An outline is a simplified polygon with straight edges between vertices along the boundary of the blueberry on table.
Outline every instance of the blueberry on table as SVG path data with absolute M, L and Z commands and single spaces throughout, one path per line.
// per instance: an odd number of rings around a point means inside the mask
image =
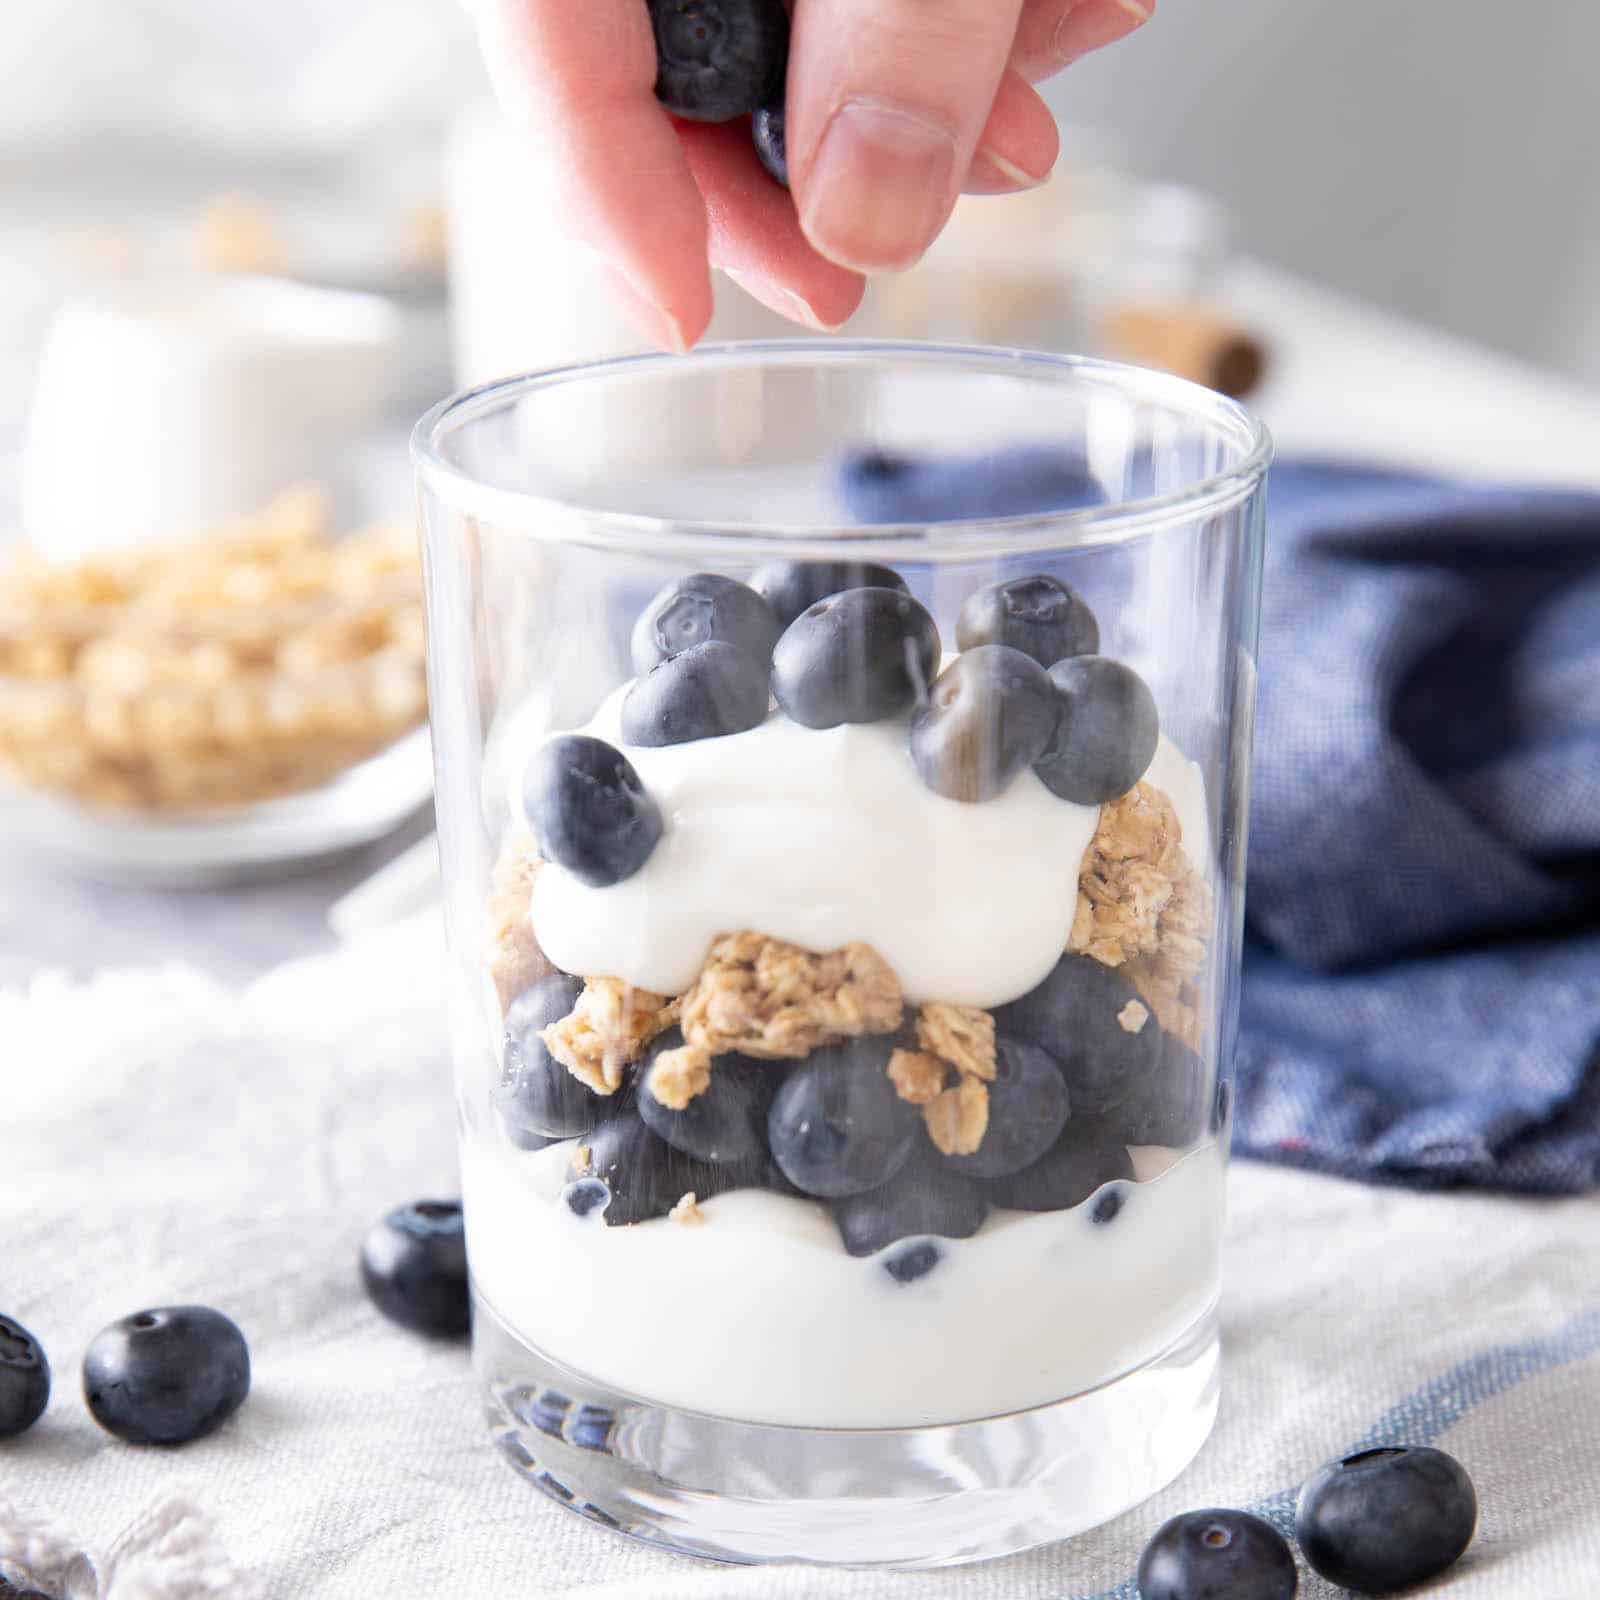
M 1054 733 L 1059 712 L 1056 693 L 1045 670 L 1024 653 L 1001 645 L 981 645 L 957 657 L 937 678 L 927 700 L 914 714 L 908 742 L 914 765 L 926 786 L 946 798 L 971 803 L 996 798 L 1046 751 Z
M 846 590 L 811 605 L 782 633 L 773 656 L 772 691 L 779 705 L 792 720 L 814 729 L 878 721 L 906 711 L 929 690 L 940 658 L 940 641 L 933 619 L 917 601 L 900 589 L 869 587 Z
M 995 1079 L 988 1085 L 988 1124 L 978 1149 L 974 1153 L 944 1157 L 953 1169 L 974 1178 L 998 1178 L 1014 1174 L 1038 1160 L 1052 1147 L 1068 1119 L 1069 1095 L 1056 1060 L 1040 1047 L 1017 1040 L 997 1039 Z
M 867 1256 L 903 1239 L 931 1235 L 963 1239 L 976 1233 L 990 1209 L 981 1187 L 952 1169 L 924 1142 L 888 1183 L 835 1201 L 832 1212 L 844 1246 L 851 1256 Z
M 1051 1054 L 1061 1070 L 1073 1115 L 1108 1113 L 1132 1097 L 1161 1063 L 1163 1035 L 1130 982 L 1117 971 L 1086 955 L 1065 954 L 1040 984 L 1017 1000 L 995 1009 L 996 1030 L 1003 1036 L 1036 1044 Z M 1129 1024 L 1145 1011 L 1144 1024 L 1133 1031 Z
M 376 1308 L 392 1321 L 415 1332 L 437 1338 L 465 1337 L 470 1320 L 465 1241 L 460 1201 L 413 1201 L 391 1212 L 369 1230 L 360 1249 L 360 1268 L 365 1289 Z
M 607 1226 L 625 1225 L 667 1215 L 685 1194 L 693 1192 L 700 1201 L 732 1189 L 759 1185 L 763 1174 L 763 1163 L 720 1162 L 715 1164 L 690 1155 L 669 1144 L 645 1123 L 637 1106 L 629 1104 L 585 1139 L 568 1170 L 568 1205 L 581 1185 L 598 1185 L 603 1189 L 604 1221 Z
M 1105 495 L 1079 453 L 1051 445 L 1021 445 L 969 454 L 930 456 L 871 449 L 855 451 L 843 461 L 839 475 L 840 494 L 850 515 L 861 524 L 924 523 L 1027 515 L 1074 509 L 1099 503 Z
M 582 1135 L 603 1118 L 605 1102 L 551 1055 L 540 1036 L 544 1028 L 570 1014 L 584 988 L 583 980 L 557 973 L 540 980 L 517 996 L 506 1012 L 502 1072 L 494 1097 L 508 1128 L 553 1139 Z
M 1049 574 L 1036 574 L 994 583 L 971 594 L 963 604 L 957 620 L 957 643 L 964 652 L 983 645 L 1003 645 L 1022 652 L 1047 669 L 1063 658 L 1096 653 L 1099 647 L 1099 628 L 1091 608 L 1067 585 Z
M 1141 677 L 1122 663 L 1095 654 L 1058 660 L 1048 671 L 1059 695 L 1060 716 L 1053 742 L 1034 768 L 1039 777 L 1059 798 L 1085 806 L 1104 804 L 1128 792 L 1142 778 L 1157 750 L 1160 723 L 1154 697 Z
M 28 1330 L 9 1317 L 0 1315 L 0 1440 L 18 1436 L 32 1426 L 46 1409 L 51 1389 L 50 1367 L 42 1346 Z
M 1070 1116 L 1054 1144 L 1037 1161 L 1015 1173 L 985 1182 L 986 1195 L 994 1206 L 1035 1212 L 1065 1210 L 1080 1205 L 1104 1185 L 1134 1179 L 1135 1173 L 1126 1147 L 1103 1119 Z
M 756 727 L 767 717 L 769 696 L 767 666 L 722 640 L 708 640 L 665 660 L 634 681 L 624 697 L 621 708 L 621 733 L 625 745 L 652 747 L 675 745 L 742 732 Z
M 641 677 L 659 664 L 697 645 L 716 640 L 734 646 L 765 671 L 781 628 L 766 601 L 747 585 L 715 573 L 695 573 L 669 583 L 660 590 L 637 619 L 631 636 L 631 654 L 634 670 Z
M 781 80 L 788 49 L 789 17 L 782 0 L 648 0 L 657 53 L 656 95 L 671 113 L 696 120 L 720 122 L 753 112 Z
M 662 815 L 626 756 L 606 742 L 586 735 L 563 735 L 545 742 L 532 756 L 524 777 L 524 809 L 544 855 L 592 887 L 607 887 L 626 880 L 643 866 L 663 834 Z
M 83 1391 L 90 1414 L 101 1427 L 130 1443 L 176 1445 L 196 1440 L 214 1431 L 242 1404 L 250 1389 L 251 1368 L 247 1344 L 241 1331 L 227 1316 L 204 1306 L 186 1305 L 149 1309 L 128 1316 L 102 1330 L 89 1345 L 82 1366 Z
M 835 1200 L 886 1184 L 906 1163 L 923 1131 L 917 1109 L 899 1097 L 885 1072 L 894 1044 L 891 1036 L 860 1038 L 813 1051 L 803 1064 L 791 1070 L 774 1097 L 767 1131 L 773 1160 L 789 1180 L 808 1194 Z
M 1141 1600 L 1292 1600 L 1298 1589 L 1298 1574 L 1289 1544 L 1268 1522 L 1243 1511 L 1212 1509 L 1181 1514 L 1164 1524 L 1143 1550 L 1136 1574 Z
M 761 1163 L 767 1158 L 766 1123 L 771 1101 L 783 1074 L 781 1067 L 732 1052 L 714 1058 L 710 1083 L 679 1109 L 663 1103 L 652 1088 L 651 1071 L 659 1057 L 684 1045 L 680 1031 L 674 1027 L 653 1041 L 640 1074 L 637 1101 L 640 1116 L 653 1132 L 683 1153 L 713 1163 Z
M 850 589 L 870 587 L 909 591 L 905 579 L 892 568 L 880 564 L 837 561 L 798 561 L 771 563 L 758 569 L 750 578 L 750 587 L 767 601 L 782 628 L 787 628 L 800 614 L 819 601 Z
M 774 180 L 785 188 L 790 187 L 786 153 L 786 112 L 784 100 L 780 99 L 757 108 L 752 117 L 752 140 L 761 165 Z
M 1469 1546 L 1476 1528 L 1477 1502 L 1473 1484 L 1462 1465 L 1443 1451 L 1425 1447 L 1385 1447 L 1364 1451 L 1322 1467 L 1302 1488 L 1296 1508 L 1296 1534 L 1306 1558 L 1317 1572 L 1334 1584 L 1363 1593 L 1382 1594 L 1427 1581 L 1451 1566 Z

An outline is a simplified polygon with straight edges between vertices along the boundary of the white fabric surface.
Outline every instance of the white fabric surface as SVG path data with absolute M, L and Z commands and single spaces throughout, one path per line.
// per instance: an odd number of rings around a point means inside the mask
M 1218 1431 L 1194 1467 L 1156 1502 L 1081 1540 L 1004 1561 L 930 1575 L 721 1568 L 659 1554 L 578 1520 L 517 1479 L 488 1448 L 464 1350 L 426 1345 L 383 1323 L 365 1302 L 355 1270 L 355 1248 L 369 1220 L 406 1198 L 455 1192 L 452 1110 L 440 1007 L 442 959 L 430 918 L 279 970 L 241 993 L 185 969 L 105 974 L 86 987 L 48 979 L 0 997 L 0 1306 L 43 1339 L 56 1374 L 51 1408 L 31 1433 L 0 1447 L 0 1498 L 20 1517 L 48 1517 L 91 1551 L 106 1551 L 138 1517 L 183 1494 L 210 1513 L 221 1543 L 270 1600 L 440 1594 L 480 1600 L 735 1600 L 1053 1600 L 1134 1592 L 1126 1584 L 1142 1542 L 1169 1513 L 1210 1503 L 1284 1508 L 1283 1494 L 1323 1460 L 1371 1437 L 1439 1441 L 1469 1465 L 1484 1509 L 1474 1552 L 1437 1591 L 1453 1598 L 1580 1600 L 1600 1576 L 1600 1199 L 1541 1202 L 1387 1192 L 1243 1163 L 1235 1168 L 1226 1264 L 1224 1401 Z M 217 1436 L 174 1452 L 127 1447 L 96 1429 L 78 1395 L 77 1365 L 88 1340 L 106 1322 L 142 1306 L 195 1299 L 233 1315 L 251 1340 L 256 1379 L 247 1405 Z M 193 1591 L 176 1584 L 126 1593 L 174 1600 Z M 1308 1575 L 1302 1595 L 1336 1593 Z

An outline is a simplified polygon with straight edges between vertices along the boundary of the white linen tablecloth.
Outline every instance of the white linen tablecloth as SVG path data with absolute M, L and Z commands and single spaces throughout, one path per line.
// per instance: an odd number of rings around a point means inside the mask
M 53 1520 L 54 1535 L 33 1537 L 34 1560 L 81 1544 L 98 1562 L 59 1587 L 102 1600 L 185 1600 L 200 1594 L 341 1600 L 444 1594 L 464 1600 L 725 1600 L 924 1600 L 1124 1600 L 1140 1546 L 1168 1514 L 1212 1503 L 1281 1511 L 1293 1486 L 1323 1460 L 1371 1439 L 1438 1441 L 1469 1465 L 1483 1504 L 1479 1538 L 1468 1558 L 1434 1593 L 1499 1600 L 1581 1600 L 1600 1585 L 1600 1198 L 1547 1202 L 1378 1190 L 1244 1163 L 1234 1167 L 1226 1258 L 1224 1399 L 1218 1430 L 1194 1466 L 1156 1501 L 1088 1537 L 1016 1558 L 930 1574 L 722 1568 L 662 1554 L 578 1520 L 514 1476 L 488 1447 L 465 1350 L 425 1344 L 384 1323 L 365 1301 L 354 1264 L 361 1233 L 383 1210 L 413 1197 L 457 1193 L 437 932 L 430 917 L 278 970 L 242 991 L 182 968 L 105 973 L 84 986 L 45 976 L 0 996 L 0 1306 L 44 1341 L 56 1374 L 51 1407 L 29 1435 L 0 1445 L 0 1574 L 36 1518 Z M 238 1320 L 251 1342 L 256 1377 L 248 1403 L 219 1434 L 178 1451 L 128 1447 L 97 1430 L 79 1397 L 78 1364 L 87 1341 L 107 1322 L 145 1305 L 209 1302 Z M 202 1507 L 242 1577 L 209 1553 L 201 1583 L 187 1581 L 184 1553 L 107 1563 L 103 1555 L 124 1530 L 177 1495 Z M 1302 1595 L 1337 1592 L 1307 1573 Z

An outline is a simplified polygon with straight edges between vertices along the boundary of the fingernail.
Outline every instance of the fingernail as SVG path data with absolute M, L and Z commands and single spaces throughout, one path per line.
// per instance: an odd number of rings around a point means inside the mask
M 844 324 L 827 322 L 799 295 L 769 279 L 757 274 L 722 268 L 724 275 L 750 296 L 780 316 L 820 332 L 837 332 Z
M 681 325 L 666 309 L 639 292 L 623 272 L 608 263 L 602 263 L 602 270 L 614 295 L 621 304 L 629 320 L 643 337 L 658 348 L 677 354 L 685 354 L 689 348 L 689 342 Z
M 910 266 L 922 255 L 946 219 L 954 198 L 956 150 L 952 133 L 926 117 L 868 100 L 853 100 L 842 105 L 832 117 L 804 181 L 802 227 L 816 248 L 835 262 L 859 271 L 894 270 Z
M 1053 45 L 1054 53 L 1061 64 L 1066 65 L 1091 52 L 1122 38 L 1150 19 L 1155 6 L 1142 0 L 1115 0 L 1115 6 L 1093 6 L 1075 5 L 1064 14 L 1058 24 Z
M 1048 181 L 1049 173 L 1037 176 L 1032 175 L 994 150 L 981 146 L 977 151 L 963 187 L 965 193 L 977 195 L 1017 193 L 1039 187 Z

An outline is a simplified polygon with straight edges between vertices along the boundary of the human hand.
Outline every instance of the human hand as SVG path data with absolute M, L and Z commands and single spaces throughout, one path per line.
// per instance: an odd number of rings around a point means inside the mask
M 719 267 L 770 309 L 812 328 L 836 328 L 858 307 L 867 273 L 904 269 L 917 261 L 947 221 L 959 193 L 1000 194 L 1034 186 L 1047 178 L 1059 150 L 1053 116 L 1031 85 L 1147 21 L 1155 0 L 794 0 L 788 78 L 787 143 L 792 195 L 766 175 L 754 153 L 746 120 L 714 124 L 676 119 L 655 99 L 656 49 L 647 0 L 476 0 L 485 60 L 503 100 L 529 135 L 529 160 L 547 196 L 602 259 L 640 331 L 666 349 L 685 350 L 703 334 L 712 310 L 710 266 Z

